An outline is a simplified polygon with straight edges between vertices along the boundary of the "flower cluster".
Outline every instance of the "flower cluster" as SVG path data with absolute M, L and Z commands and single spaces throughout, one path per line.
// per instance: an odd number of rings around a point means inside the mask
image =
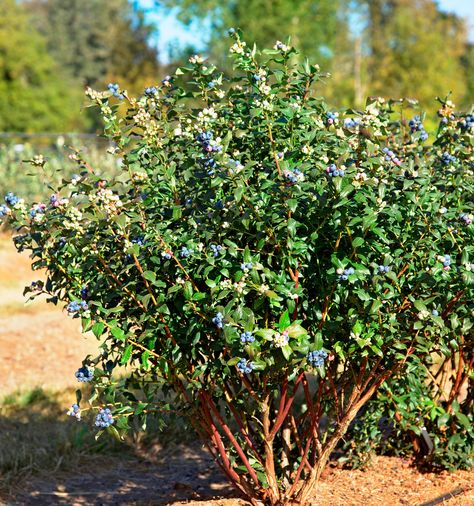
M 401 163 L 400 159 L 396 156 L 394 152 L 387 147 L 384 147 L 383 150 L 382 150 L 385 155 L 385 160 L 388 161 L 392 161 L 395 165 L 399 166 L 402 164 Z
M 237 366 L 238 370 L 243 374 L 248 374 L 252 372 L 254 368 L 254 366 L 253 362 L 249 361 L 245 360 L 247 359 L 241 358 L 237 364 Z
M 280 348 L 286 346 L 289 342 L 289 335 L 288 331 L 285 331 L 281 333 L 276 333 L 273 338 L 273 342 L 275 346 L 275 347 Z
M 46 205 L 43 203 L 38 203 L 33 205 L 29 212 L 31 219 L 35 221 L 36 223 L 40 223 L 43 221 L 44 217 L 44 213 L 46 209 Z
M 89 382 L 93 379 L 94 373 L 93 369 L 85 366 L 83 366 L 76 371 L 75 376 L 79 382 Z
M 106 428 L 113 424 L 114 422 L 113 416 L 110 409 L 108 408 L 101 408 L 96 416 L 95 425 L 98 427 L 102 428 Z
M 331 177 L 345 176 L 345 171 L 342 169 L 338 169 L 336 165 L 337 164 L 331 163 L 326 169 L 327 174 Z
M 420 134 L 420 140 L 424 142 L 425 141 L 427 140 L 429 136 L 425 129 L 420 116 L 418 115 L 417 115 L 409 121 L 409 126 L 412 134 L 413 133 L 419 132 Z
M 217 328 L 222 329 L 224 325 L 223 320 L 223 315 L 221 312 L 217 312 L 215 317 L 213 317 L 212 321 L 216 326 Z
M 324 365 L 324 361 L 328 356 L 327 352 L 323 350 L 315 350 L 317 351 L 312 351 L 307 354 L 307 359 L 309 364 L 313 367 L 320 367 Z
M 246 331 L 240 334 L 240 339 L 242 344 L 249 344 L 254 342 L 255 340 L 255 338 L 252 332 L 248 331 Z
M 79 421 L 81 420 L 81 413 L 80 408 L 78 404 L 73 404 L 69 410 L 67 411 L 67 415 L 74 417 Z
M 287 52 L 290 48 L 282 42 L 280 41 L 276 41 L 275 45 L 273 46 L 275 50 L 278 50 L 282 52 Z

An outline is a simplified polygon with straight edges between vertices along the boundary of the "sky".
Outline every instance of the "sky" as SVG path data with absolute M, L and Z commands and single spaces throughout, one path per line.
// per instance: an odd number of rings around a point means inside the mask
M 157 44 L 162 62 L 169 60 L 170 49 L 174 46 L 177 47 L 184 47 L 187 45 L 192 45 L 198 50 L 205 47 L 203 46 L 209 32 L 196 25 L 188 27 L 178 21 L 176 15 L 176 11 L 167 14 L 157 6 L 155 0 L 138 0 L 142 7 L 146 9 L 148 18 L 158 26 Z M 470 39 L 474 42 L 474 0 L 437 0 L 442 10 L 455 13 L 460 16 L 466 18 L 470 29 Z

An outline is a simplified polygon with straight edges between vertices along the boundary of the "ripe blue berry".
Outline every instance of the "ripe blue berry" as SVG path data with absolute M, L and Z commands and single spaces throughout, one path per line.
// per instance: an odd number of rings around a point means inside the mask
M 79 421 L 81 420 L 81 417 L 80 408 L 78 404 L 73 404 L 69 410 L 68 409 L 67 415 L 74 417 Z
M 314 367 L 320 367 L 324 365 L 324 362 L 328 355 L 324 350 L 315 350 L 317 351 L 312 351 L 307 354 L 307 359 L 309 364 Z
M 240 336 L 241 343 L 245 344 L 248 343 L 252 343 L 255 341 L 255 337 L 254 337 L 252 332 L 248 331 L 241 333 Z
M 0 219 L 8 214 L 9 214 L 10 210 L 8 207 L 2 204 L 1 206 L 0 204 Z
M 14 205 L 18 203 L 19 199 L 14 193 L 10 192 L 9 192 L 5 195 L 4 199 L 7 204 L 13 207 Z
M 216 326 L 217 328 L 222 329 L 224 325 L 223 320 L 223 314 L 220 312 L 218 312 L 214 318 L 213 317 L 212 321 Z
M 247 360 L 242 358 L 237 364 L 237 367 L 242 374 L 250 374 L 254 368 L 254 366 L 253 362 Z
M 101 409 L 100 409 L 96 417 L 95 425 L 98 427 L 102 428 L 106 428 L 113 424 L 114 420 L 110 409 L 108 408 L 103 408 Z
M 94 373 L 93 369 L 89 368 L 90 367 L 83 366 L 76 371 L 75 376 L 79 382 L 89 382 L 93 379 Z

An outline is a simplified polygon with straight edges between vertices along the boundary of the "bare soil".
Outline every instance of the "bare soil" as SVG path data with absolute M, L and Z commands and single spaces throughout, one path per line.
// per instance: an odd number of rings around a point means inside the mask
M 49 472 L 22 481 L 12 495 L 0 499 L 2 505 L 105 505 L 242 506 L 246 505 L 229 486 L 199 442 L 187 445 L 173 444 L 148 448 L 134 456 L 127 452 L 122 455 L 98 456 L 81 464 L 74 473 L 62 471 L 60 464 L 53 473 Z M 97 353 L 97 343 L 93 337 L 81 335 L 78 320 L 71 320 L 61 309 L 48 306 L 43 302 L 36 302 L 25 307 L 21 288 L 40 276 L 30 271 L 28 257 L 16 254 L 8 239 L 0 239 L 0 398 L 18 389 L 25 390 L 36 387 L 57 390 L 76 385 L 74 373 L 87 353 Z M 346 470 L 331 466 L 326 470 L 311 502 L 316 506 L 433 506 L 438 503 L 453 506 L 474 506 L 474 474 L 468 471 L 436 474 L 420 472 L 407 461 L 399 458 L 377 457 L 369 470 Z M 453 492 L 463 491 L 458 495 L 448 496 Z

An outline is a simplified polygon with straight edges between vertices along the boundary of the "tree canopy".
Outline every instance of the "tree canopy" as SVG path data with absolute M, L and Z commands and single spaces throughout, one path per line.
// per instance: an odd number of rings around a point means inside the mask
M 81 90 L 66 78 L 47 50 L 45 41 L 41 35 L 30 28 L 26 12 L 12 0 L 3 0 L 0 12 L 0 130 L 30 132 L 43 130 L 60 131 L 82 127 L 84 121 L 80 114 Z

